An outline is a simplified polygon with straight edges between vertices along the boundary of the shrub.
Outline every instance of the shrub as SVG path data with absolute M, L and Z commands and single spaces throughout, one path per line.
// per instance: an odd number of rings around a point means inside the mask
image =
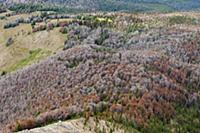
M 142 129 L 142 132 L 146 133 L 144 132 L 153 133 L 162 133 L 167 132 L 165 133 L 169 132 L 170 132 L 170 131 L 161 120 L 154 118 L 156 119 L 151 119 L 146 127 Z
M 2 20 L 6 18 L 5 16 L 0 16 L 0 20 Z
M 13 44 L 14 42 L 12 38 L 13 37 L 9 37 L 6 43 L 6 45 L 7 47 Z
M 73 68 L 78 66 L 81 61 L 74 59 L 75 60 L 70 60 L 69 63 L 66 64 L 66 67 L 69 68 Z
M 11 23 L 7 23 L 4 25 L 4 29 L 13 28 L 19 25 L 19 23 L 17 22 L 9 22 Z
M 127 28 L 127 33 L 129 33 L 137 31 L 141 32 L 145 27 L 143 24 L 139 23 L 132 23 L 134 24 L 130 24 Z
M 18 23 L 24 23 L 26 21 L 22 18 L 17 19 L 15 22 Z
M 33 29 L 36 23 L 35 21 L 31 21 L 31 25 L 32 29 Z
M 2 71 L 1 73 L 1 77 L 2 76 L 6 75 L 7 72 L 6 71 Z
M 61 33 L 63 34 L 67 34 L 68 33 L 68 29 L 66 27 L 62 27 L 60 30 Z
M 101 33 L 100 37 L 96 40 L 95 41 L 96 44 L 98 45 L 102 45 L 102 44 L 104 41 L 105 40 L 110 37 L 109 36 L 108 30 L 102 30 Z
M 47 30 L 50 31 L 48 30 L 53 30 L 54 26 L 54 24 L 53 23 L 49 23 L 47 26 Z
M 24 120 L 19 120 L 16 122 L 9 125 L 8 124 L 8 129 L 13 132 L 22 131 L 20 130 L 26 129 L 30 129 L 35 127 L 36 125 L 36 123 L 34 119 L 22 119 Z
M 70 23 L 67 21 L 63 21 L 65 22 L 60 22 L 57 24 L 61 27 L 64 27 L 69 25 Z
M 4 8 L 0 7 L 0 13 L 3 13 L 8 11 Z M 0 4 L 0 6 L 4 6 L 2 5 Z
M 42 31 L 47 29 L 47 26 L 45 25 L 41 25 L 37 27 L 35 27 L 33 28 L 33 32 L 35 32 Z

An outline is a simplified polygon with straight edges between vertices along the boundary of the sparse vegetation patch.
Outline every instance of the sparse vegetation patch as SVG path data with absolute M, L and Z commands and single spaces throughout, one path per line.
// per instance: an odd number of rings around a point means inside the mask
M 6 71 L 9 72 L 11 72 L 24 67 L 25 66 L 32 64 L 34 62 L 38 61 L 38 60 L 47 56 L 51 54 L 51 52 L 49 51 L 44 51 L 41 49 L 35 49 L 37 50 L 32 50 L 29 52 L 29 56 L 28 54 L 27 57 L 21 60 L 15 64 L 9 67 L 9 69 L 8 67 Z

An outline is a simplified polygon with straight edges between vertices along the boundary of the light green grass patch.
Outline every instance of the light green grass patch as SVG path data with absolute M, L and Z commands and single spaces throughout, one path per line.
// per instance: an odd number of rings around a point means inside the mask
M 29 65 L 45 57 L 46 57 L 51 54 L 51 51 L 49 51 L 41 49 L 35 49 L 37 50 L 33 50 L 29 51 L 29 55 L 15 64 L 9 67 L 7 67 L 9 68 L 4 71 L 9 72 L 15 71 L 19 69 L 24 67 L 25 66 Z

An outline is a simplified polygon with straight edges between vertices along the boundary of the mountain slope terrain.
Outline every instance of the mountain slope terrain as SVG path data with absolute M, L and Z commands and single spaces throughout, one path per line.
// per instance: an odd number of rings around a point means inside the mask
M 77 118 L 85 118 L 86 122 L 80 125 L 86 124 L 91 117 L 101 121 L 102 120 L 121 125 L 120 129 L 129 132 L 170 132 L 189 132 L 194 133 L 199 132 L 200 128 L 200 51 L 200 14 L 197 12 L 186 12 L 162 14 L 163 13 L 154 13 L 150 14 L 142 13 L 138 14 L 124 13 L 103 13 L 61 14 L 45 12 L 33 14 L 28 14 L 12 12 L 7 12 L 2 15 L 0 22 L 3 27 L 1 34 L 0 49 L 4 50 L 4 53 L 9 55 L 13 49 L 19 53 L 24 53 L 16 48 L 23 47 L 27 48 L 26 52 L 30 56 L 19 56 L 20 59 L 13 63 L 20 65 L 11 71 L 9 65 L 3 65 L 4 61 L 0 62 L 4 68 L 0 77 L 0 132 L 7 133 L 21 131 L 43 126 L 60 121 L 64 121 Z M 41 50 L 51 50 L 53 53 L 38 59 L 38 47 Z M 52 38 L 51 34 L 60 41 L 55 42 Z M 9 39 L 8 33 L 14 39 Z M 37 59 L 36 63 L 31 61 Z M 13 57 L 19 54 L 14 53 Z M 3 56 L 6 63 L 6 56 Z M 13 30 L 18 30 L 13 34 Z M 104 132 L 103 129 L 98 132 Z
M 79 9 L 92 10 L 99 10 L 110 11 L 114 11 L 118 10 L 118 11 L 122 10 L 129 11 L 170 11 L 189 10 L 195 10 L 199 8 L 200 6 L 200 1 L 198 0 L 44 0 L 1 0 L 0 2 L 5 4 L 7 5 L 19 3 L 28 3 L 37 4 L 54 5 L 67 7 Z

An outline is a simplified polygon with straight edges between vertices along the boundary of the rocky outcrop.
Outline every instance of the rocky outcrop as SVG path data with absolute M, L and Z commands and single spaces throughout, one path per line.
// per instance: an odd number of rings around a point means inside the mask
M 119 128 L 121 127 L 117 125 L 115 125 L 107 121 L 101 120 L 96 120 L 95 118 L 91 118 L 88 120 L 87 120 L 83 118 L 79 118 L 81 119 L 70 120 L 65 122 L 61 122 L 61 121 L 57 123 L 52 124 L 41 128 L 37 128 L 30 130 L 25 130 L 18 133 L 52 133 L 57 132 L 62 133 L 90 133 L 99 132 L 110 133 L 108 132 L 117 133 L 125 133 L 125 130 Z

